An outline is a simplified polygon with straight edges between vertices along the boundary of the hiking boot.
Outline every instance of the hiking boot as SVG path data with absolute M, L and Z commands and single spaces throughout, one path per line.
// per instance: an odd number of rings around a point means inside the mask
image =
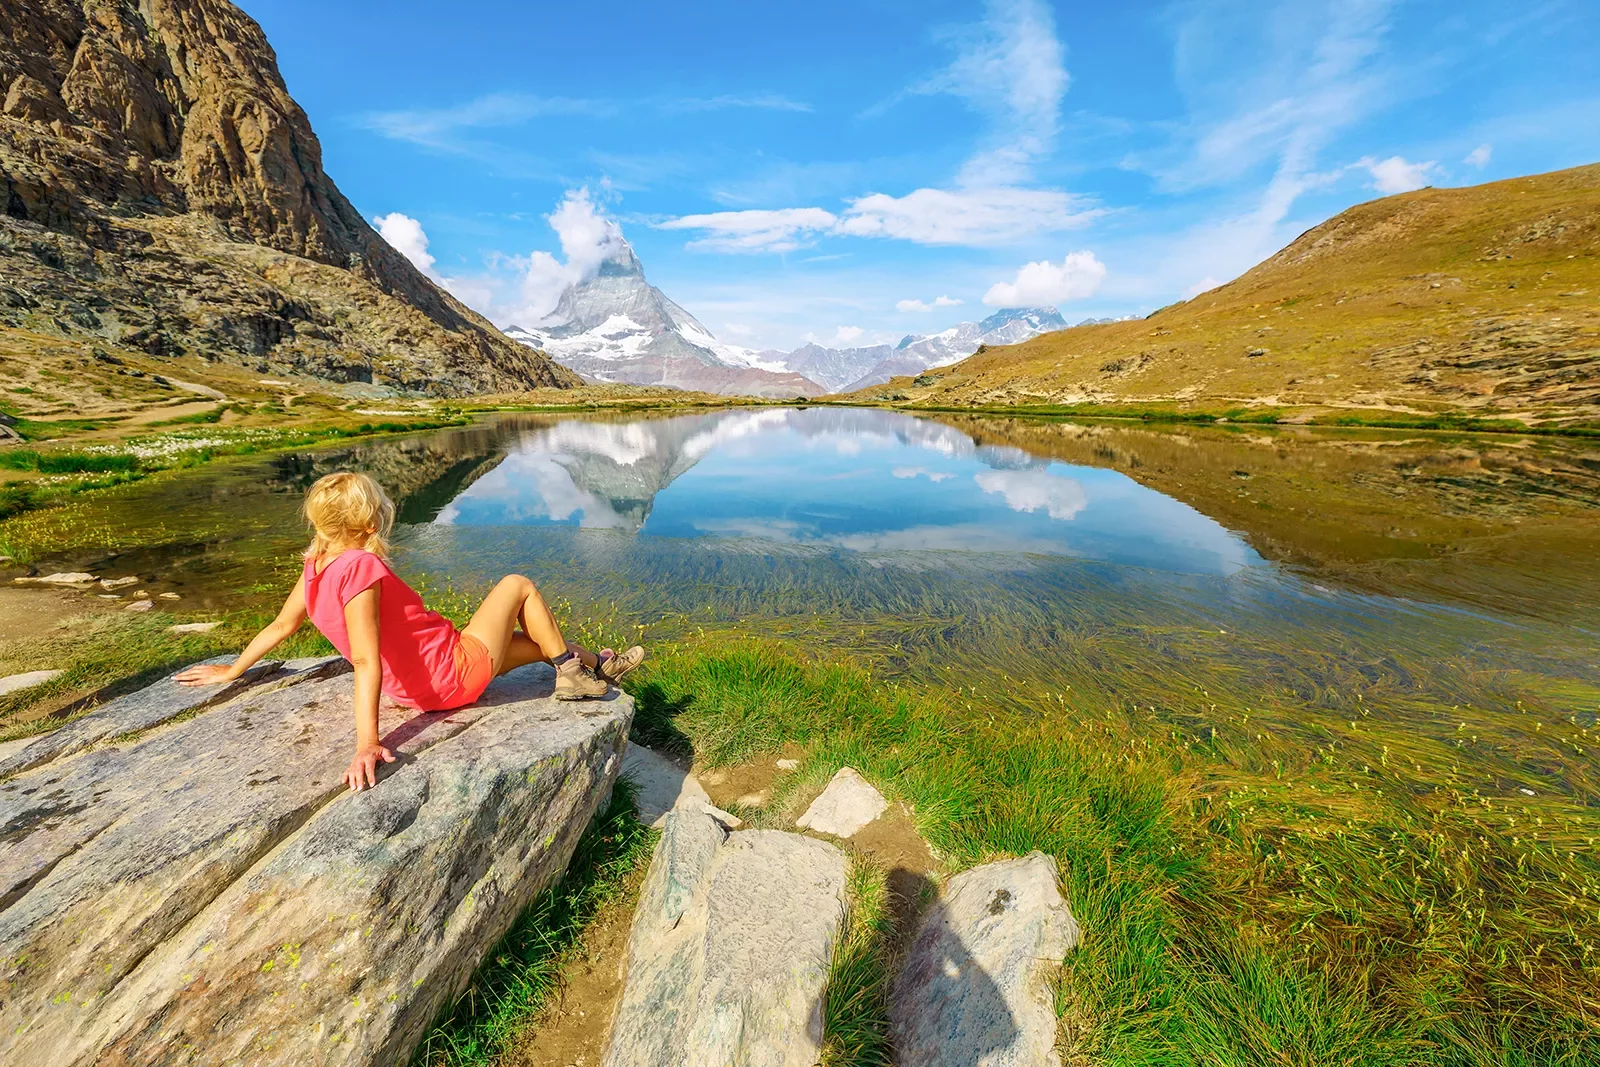
M 613 655 L 601 660 L 595 672 L 598 677 L 615 685 L 627 674 L 640 665 L 645 657 L 644 648 L 636 645 L 619 654 Z
M 597 698 L 607 694 L 609 687 L 607 681 L 597 676 L 574 654 L 570 659 L 556 667 L 555 699 L 567 701 Z

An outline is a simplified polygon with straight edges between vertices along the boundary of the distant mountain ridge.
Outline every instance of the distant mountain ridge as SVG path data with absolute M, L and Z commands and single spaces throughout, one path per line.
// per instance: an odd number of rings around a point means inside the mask
M 845 384 L 838 391 L 849 392 L 888 382 L 892 377 L 918 374 L 926 370 L 953 364 L 977 352 L 981 346 L 1009 345 L 1067 328 L 1067 322 L 1055 308 L 1012 308 L 998 311 L 979 322 L 964 322 L 939 333 L 923 337 L 913 335 L 902 339 L 893 352 L 883 358 L 858 378 Z

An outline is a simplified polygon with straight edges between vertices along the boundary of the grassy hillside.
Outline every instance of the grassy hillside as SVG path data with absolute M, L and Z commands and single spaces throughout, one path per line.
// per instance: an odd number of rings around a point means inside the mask
M 1238 279 L 1140 320 L 1075 328 L 980 353 L 951 368 L 860 392 L 852 399 L 953 407 L 993 407 L 1154 404 L 1176 409 L 1376 409 L 1421 414 L 1455 412 L 1482 418 L 1582 421 L 1600 418 L 1600 164 L 1461 189 L 1425 189 L 1359 205 L 1320 225 Z

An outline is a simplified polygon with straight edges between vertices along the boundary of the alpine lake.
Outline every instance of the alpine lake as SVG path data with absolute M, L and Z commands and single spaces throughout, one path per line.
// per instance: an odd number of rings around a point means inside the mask
M 820 406 L 627 415 L 503 415 L 467 427 L 312 451 L 230 458 L 90 495 L 39 519 L 36 569 L 145 575 L 188 613 L 264 620 L 293 581 L 306 535 L 297 512 L 304 490 L 320 475 L 347 468 L 372 473 L 398 502 L 395 567 L 433 603 L 460 618 L 502 573 L 529 574 L 583 639 L 705 651 L 757 642 L 808 662 L 841 665 L 940 708 L 954 730 L 975 719 L 1020 735 L 1097 739 L 1108 767 L 1164 766 L 1163 804 L 1189 825 L 1237 841 L 1237 921 L 1306 941 L 1297 958 L 1311 969 L 1339 957 L 1338 938 L 1402 940 L 1361 947 L 1371 983 L 1400 981 L 1379 957 L 1426 969 L 1430 952 L 1455 955 L 1466 973 L 1476 952 L 1502 953 L 1487 984 L 1464 972 L 1457 989 L 1489 1017 L 1501 1007 L 1544 1017 L 1504 1040 L 1550 1035 L 1552 1052 L 1595 1048 L 1600 899 L 1600 441 L 1577 438 L 1229 425 L 1191 426 L 955 415 Z M 1413 929 L 1347 914 L 1338 862 L 1296 863 L 1296 835 L 1337 842 L 1411 894 Z M 1492 907 L 1526 912 L 1471 950 L 1428 942 L 1436 907 L 1485 925 Z M 1081 1026 L 1106 1050 L 1138 1028 L 1099 999 Z

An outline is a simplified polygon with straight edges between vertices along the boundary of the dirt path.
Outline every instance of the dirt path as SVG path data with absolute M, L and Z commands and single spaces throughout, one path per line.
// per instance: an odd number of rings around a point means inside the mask
M 611 1019 L 622 992 L 621 975 L 633 914 L 647 869 L 642 868 L 629 878 L 623 893 L 603 907 L 584 932 L 578 954 L 567 969 L 561 992 L 501 1060 L 503 1067 L 596 1067 L 603 1059 Z

